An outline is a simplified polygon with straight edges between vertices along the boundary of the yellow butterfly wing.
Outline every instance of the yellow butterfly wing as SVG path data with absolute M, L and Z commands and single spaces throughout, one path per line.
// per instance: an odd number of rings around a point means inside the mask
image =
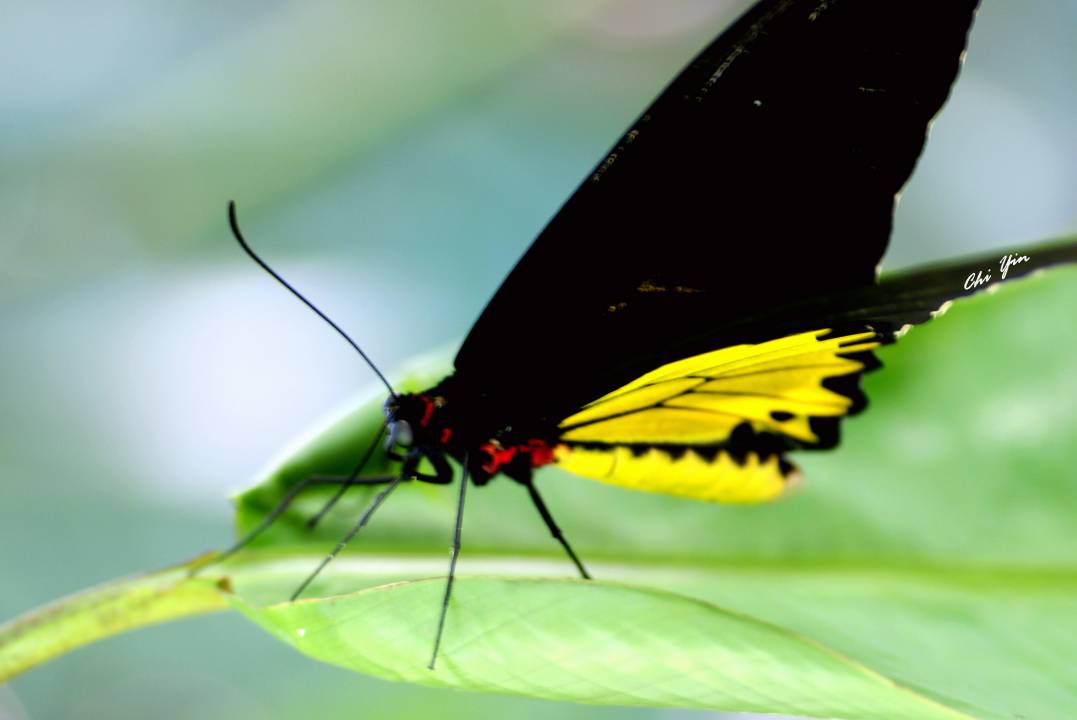
M 664 365 L 590 403 L 560 423 L 561 441 L 556 453 L 557 464 L 575 474 L 624 487 L 719 502 L 759 502 L 779 497 L 798 475 L 795 467 L 782 456 L 789 449 L 830 447 L 837 442 L 837 421 L 864 406 L 856 383 L 860 374 L 877 366 L 871 351 L 883 343 L 880 335 L 871 330 L 839 334 L 823 329 L 754 344 L 742 344 L 699 354 Z

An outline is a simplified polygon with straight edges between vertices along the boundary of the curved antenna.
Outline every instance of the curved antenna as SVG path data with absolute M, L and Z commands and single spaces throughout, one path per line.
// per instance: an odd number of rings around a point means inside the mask
M 289 291 L 330 326 L 353 347 L 387 388 L 390 394 L 394 397 L 398 395 L 386 378 L 368 356 L 348 334 L 275 271 L 253 251 L 244 238 L 239 228 L 236 216 L 235 201 L 229 201 L 228 210 L 229 223 L 234 236 L 241 247 L 251 259 Z

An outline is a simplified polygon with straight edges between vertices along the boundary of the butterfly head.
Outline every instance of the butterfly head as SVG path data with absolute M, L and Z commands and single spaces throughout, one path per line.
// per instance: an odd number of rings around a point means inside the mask
M 419 447 L 434 448 L 444 446 L 452 436 L 452 431 L 444 421 L 443 413 L 438 413 L 445 405 L 444 397 L 419 393 L 395 395 L 388 398 L 384 407 L 388 431 L 387 447 L 399 446 L 404 448 Z

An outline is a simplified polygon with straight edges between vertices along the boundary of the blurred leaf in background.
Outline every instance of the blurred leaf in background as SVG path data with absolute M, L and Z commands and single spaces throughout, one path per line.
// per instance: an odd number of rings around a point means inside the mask
M 451 3 L 232 3 L 215 7 L 110 0 L 82 8 L 68 3 L 4 4 L 0 72 L 0 336 L 2 343 L 0 461 L 3 482 L 0 615 L 5 618 L 87 585 L 227 544 L 231 531 L 227 493 L 242 487 L 290 438 L 369 383 L 367 372 L 335 337 L 245 262 L 226 235 L 226 200 L 239 200 L 248 234 L 265 254 L 388 366 L 462 336 L 512 263 L 624 126 L 698 48 L 747 4 L 719 0 L 551 2 L 536 4 L 467 0 Z M 1058 235 L 1077 227 L 1073 69 L 1077 51 L 1070 37 L 1077 9 L 1038 0 L 1017 5 L 987 1 L 978 17 L 967 65 L 901 204 L 888 262 L 892 266 Z M 992 356 L 1024 383 L 989 388 L 955 364 L 925 387 L 914 382 L 946 324 L 910 334 L 920 349 L 871 379 L 875 396 L 891 385 L 894 399 L 851 424 L 842 450 L 803 462 L 813 483 L 840 486 L 847 519 L 790 540 L 768 533 L 766 524 L 811 511 L 812 493 L 770 509 L 685 509 L 669 523 L 757 559 L 798 548 L 807 557 L 838 536 L 851 556 L 897 556 L 911 548 L 929 558 L 965 550 L 986 562 L 1021 564 L 1030 542 L 1068 530 L 1017 510 L 999 525 L 983 505 L 1012 495 L 1019 510 L 1037 499 L 1032 486 L 1011 481 L 1035 470 L 1036 453 L 1006 453 L 990 473 L 971 473 L 924 513 L 894 513 L 894 527 L 858 528 L 854 517 L 879 486 L 901 488 L 858 434 L 888 433 L 893 448 L 932 469 L 941 452 L 979 453 L 981 441 L 951 434 L 936 417 L 909 422 L 904 403 L 982 397 L 980 428 L 1001 450 L 1042 447 L 1035 420 L 1045 406 L 1063 415 L 1059 392 L 1022 362 L 1068 363 L 1023 334 L 1035 329 L 1015 307 L 1012 336 Z M 599 709 L 396 686 L 305 662 L 237 617 L 220 616 L 110 640 L 21 677 L 0 693 L 0 709 L 37 718 L 424 716 L 434 707 L 443 717 L 657 717 L 668 713 Z M 632 549 L 643 552 L 669 537 L 649 496 L 608 491 L 618 513 L 565 521 L 598 556 L 625 517 L 642 520 Z M 381 532 L 443 540 L 437 507 L 426 515 L 384 516 Z M 478 534 L 519 498 L 497 485 L 477 494 L 469 519 Z M 568 506 L 583 481 L 549 482 L 551 503 Z M 949 522 L 955 514 L 981 525 L 970 548 Z M 546 540 L 521 525 L 509 546 L 523 551 Z

